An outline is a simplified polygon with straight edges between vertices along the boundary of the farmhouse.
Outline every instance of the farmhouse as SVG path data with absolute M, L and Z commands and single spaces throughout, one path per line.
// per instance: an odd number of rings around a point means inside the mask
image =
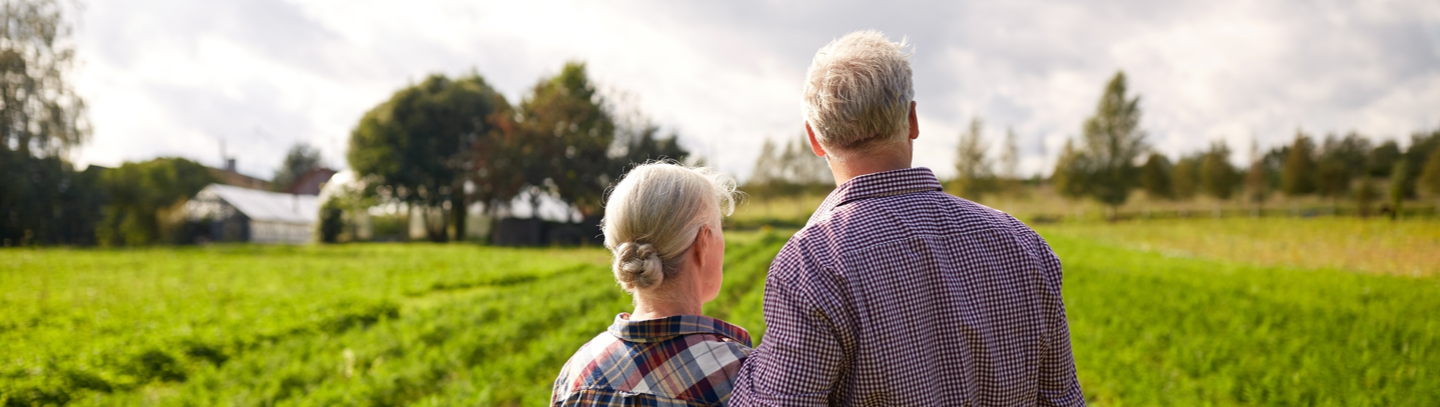
M 219 184 L 211 184 L 197 194 L 195 198 L 186 203 L 186 217 L 199 227 L 197 235 L 211 241 L 274 243 L 303 243 L 311 241 L 318 215 L 319 205 L 318 197 L 314 195 L 278 193 Z

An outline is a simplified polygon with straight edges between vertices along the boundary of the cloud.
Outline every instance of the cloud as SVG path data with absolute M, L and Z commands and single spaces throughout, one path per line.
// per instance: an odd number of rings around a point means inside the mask
M 1424 1 L 1329 2 L 1068 2 L 1027 0 L 1012 2 L 799 2 L 753 1 L 706 3 L 631 1 L 600 3 L 549 0 L 505 3 L 239 0 L 200 2 L 137 0 L 94 4 L 84 10 L 76 40 L 82 64 L 74 82 L 91 107 L 95 140 L 78 154 L 80 161 L 105 165 L 163 155 L 182 155 L 217 165 L 221 139 L 248 173 L 269 177 L 291 143 L 304 140 L 320 147 L 330 165 L 342 166 L 348 132 L 364 112 L 426 74 L 477 71 L 513 100 L 568 60 L 585 60 L 597 82 L 632 96 L 635 107 L 682 136 L 682 142 L 728 172 L 746 176 L 763 140 L 799 136 L 798 86 L 814 50 L 850 30 L 874 28 L 911 42 L 922 131 L 915 162 L 949 175 L 958 133 L 973 115 L 983 118 L 994 146 L 1009 126 L 1019 135 L 1024 173 L 1046 171 L 1065 138 L 1075 136 L 1110 76 L 1123 68 L 1141 101 L 1154 148 L 1173 155 L 1223 138 L 1241 152 L 1254 136 L 1265 146 L 1285 142 L 1297 127 L 1318 132 L 1356 130 L 1386 139 L 1440 124 L 1440 5 Z

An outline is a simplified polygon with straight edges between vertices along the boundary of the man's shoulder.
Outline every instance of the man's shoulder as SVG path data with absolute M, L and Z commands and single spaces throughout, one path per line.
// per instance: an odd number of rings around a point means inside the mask
M 795 233 L 778 254 L 771 271 L 785 277 L 811 269 L 838 266 L 844 253 L 860 253 L 872 246 L 920 237 L 931 238 L 950 238 L 978 233 L 1000 234 L 1012 237 L 1016 243 L 1028 250 L 1038 250 L 1044 241 L 1033 229 L 1009 214 L 978 203 L 942 192 L 934 191 L 867 199 L 848 203 L 816 216 L 804 227 Z
M 969 200 L 938 191 L 903 194 L 855 201 L 833 209 L 828 213 L 819 215 L 796 234 L 789 244 L 812 245 L 870 245 L 926 234 L 954 235 L 983 231 L 995 231 L 1026 236 L 1036 234 L 1031 228 L 1009 214 Z

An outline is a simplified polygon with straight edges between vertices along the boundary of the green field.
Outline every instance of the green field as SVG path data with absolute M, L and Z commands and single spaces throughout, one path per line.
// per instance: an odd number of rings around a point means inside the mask
M 126 250 L 0 249 L 0 401 L 14 405 L 542 405 L 560 365 L 575 348 L 604 329 L 616 313 L 628 310 L 629 300 L 613 283 L 603 249 L 516 249 L 430 244 L 360 244 L 310 247 L 222 246 Z M 1440 281 L 1433 272 L 1397 273 L 1308 264 L 1297 267 L 1276 259 L 1217 260 L 1230 255 L 1164 235 L 1125 229 L 1136 225 L 1062 224 L 1040 227 L 1065 264 L 1065 294 L 1080 379 L 1088 398 L 1096 405 L 1430 405 L 1440 395 Z M 787 234 L 729 233 L 725 290 L 705 311 L 739 324 L 763 339 L 761 299 L 765 269 Z M 1397 261 L 1418 261 L 1440 246 L 1427 243 L 1434 229 L 1422 226 L 1358 243 L 1379 247 L 1399 239 L 1415 254 Z M 1173 223 L 1154 226 L 1230 231 L 1241 238 L 1278 227 Z M 1304 226 L 1348 237 L 1344 220 L 1317 220 Z

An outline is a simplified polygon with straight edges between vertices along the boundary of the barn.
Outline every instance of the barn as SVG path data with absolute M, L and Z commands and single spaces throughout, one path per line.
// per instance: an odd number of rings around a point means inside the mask
M 281 243 L 305 243 L 313 240 L 312 236 L 318 217 L 319 204 L 318 197 L 314 195 L 279 193 L 219 184 L 211 184 L 199 192 L 193 199 L 186 203 L 187 219 L 198 227 L 197 234 L 202 240 L 232 242 Z

